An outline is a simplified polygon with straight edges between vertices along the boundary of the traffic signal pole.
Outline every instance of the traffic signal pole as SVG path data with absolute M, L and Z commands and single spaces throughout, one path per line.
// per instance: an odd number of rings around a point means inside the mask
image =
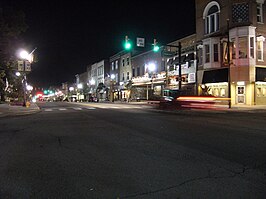
M 178 49 L 179 63 L 179 80 L 178 78 L 179 82 L 179 92 L 181 90 L 182 84 L 182 79 L 181 74 L 182 76 L 181 65 L 181 42 L 179 42 Z

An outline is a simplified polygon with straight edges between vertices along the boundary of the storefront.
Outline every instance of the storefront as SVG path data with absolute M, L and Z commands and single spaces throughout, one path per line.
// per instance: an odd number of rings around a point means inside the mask
M 220 97 L 224 98 L 228 97 L 228 69 L 226 68 L 222 68 L 224 69 L 220 69 L 214 70 L 204 71 L 202 80 L 202 84 L 200 84 L 200 95 L 211 95 L 216 97 Z
M 255 91 L 255 104 L 258 105 L 266 105 L 266 68 L 264 68 L 256 67 L 256 74 Z

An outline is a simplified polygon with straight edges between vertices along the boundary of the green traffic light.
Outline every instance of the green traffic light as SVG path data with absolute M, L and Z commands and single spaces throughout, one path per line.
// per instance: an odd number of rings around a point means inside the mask
M 160 46 L 155 45 L 153 49 L 154 52 L 158 52 L 160 48 L 158 47 Z
M 124 46 L 126 50 L 130 50 L 132 46 L 130 42 L 126 42 Z

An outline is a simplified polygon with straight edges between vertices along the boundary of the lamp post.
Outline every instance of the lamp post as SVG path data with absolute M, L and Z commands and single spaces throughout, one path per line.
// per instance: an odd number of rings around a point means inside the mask
M 227 37 L 227 52 L 228 68 L 228 99 L 229 97 L 228 106 L 229 110 L 231 107 L 231 84 L 230 69 L 230 42 L 229 27 L 229 19 L 227 19 L 227 28 L 228 32 Z
M 111 74 L 110 79 L 111 77 L 111 81 L 110 84 L 111 82 L 110 86 L 111 94 L 110 98 L 111 102 L 114 102 L 114 83 L 115 75 L 113 74 Z
M 36 48 L 30 53 L 26 52 L 28 51 L 23 50 L 19 52 L 19 57 L 23 60 L 18 62 L 18 72 L 22 72 L 23 78 L 22 77 L 23 91 L 23 106 L 26 106 L 26 102 L 27 98 L 26 94 L 27 88 L 26 72 L 29 71 L 27 72 L 31 71 L 31 64 L 33 61 L 33 55 L 34 51 L 38 48 Z

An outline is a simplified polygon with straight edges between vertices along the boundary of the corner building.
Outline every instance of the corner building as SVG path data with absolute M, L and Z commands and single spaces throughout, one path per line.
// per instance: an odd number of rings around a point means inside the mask
M 198 69 L 197 77 L 198 83 L 198 90 L 199 94 L 210 94 L 219 97 L 231 97 L 231 105 L 266 105 L 266 77 L 265 46 L 266 28 L 265 24 L 266 20 L 265 5 L 264 0 L 219 0 L 215 1 L 205 0 L 195 0 L 196 10 L 196 37 L 197 47 Z

